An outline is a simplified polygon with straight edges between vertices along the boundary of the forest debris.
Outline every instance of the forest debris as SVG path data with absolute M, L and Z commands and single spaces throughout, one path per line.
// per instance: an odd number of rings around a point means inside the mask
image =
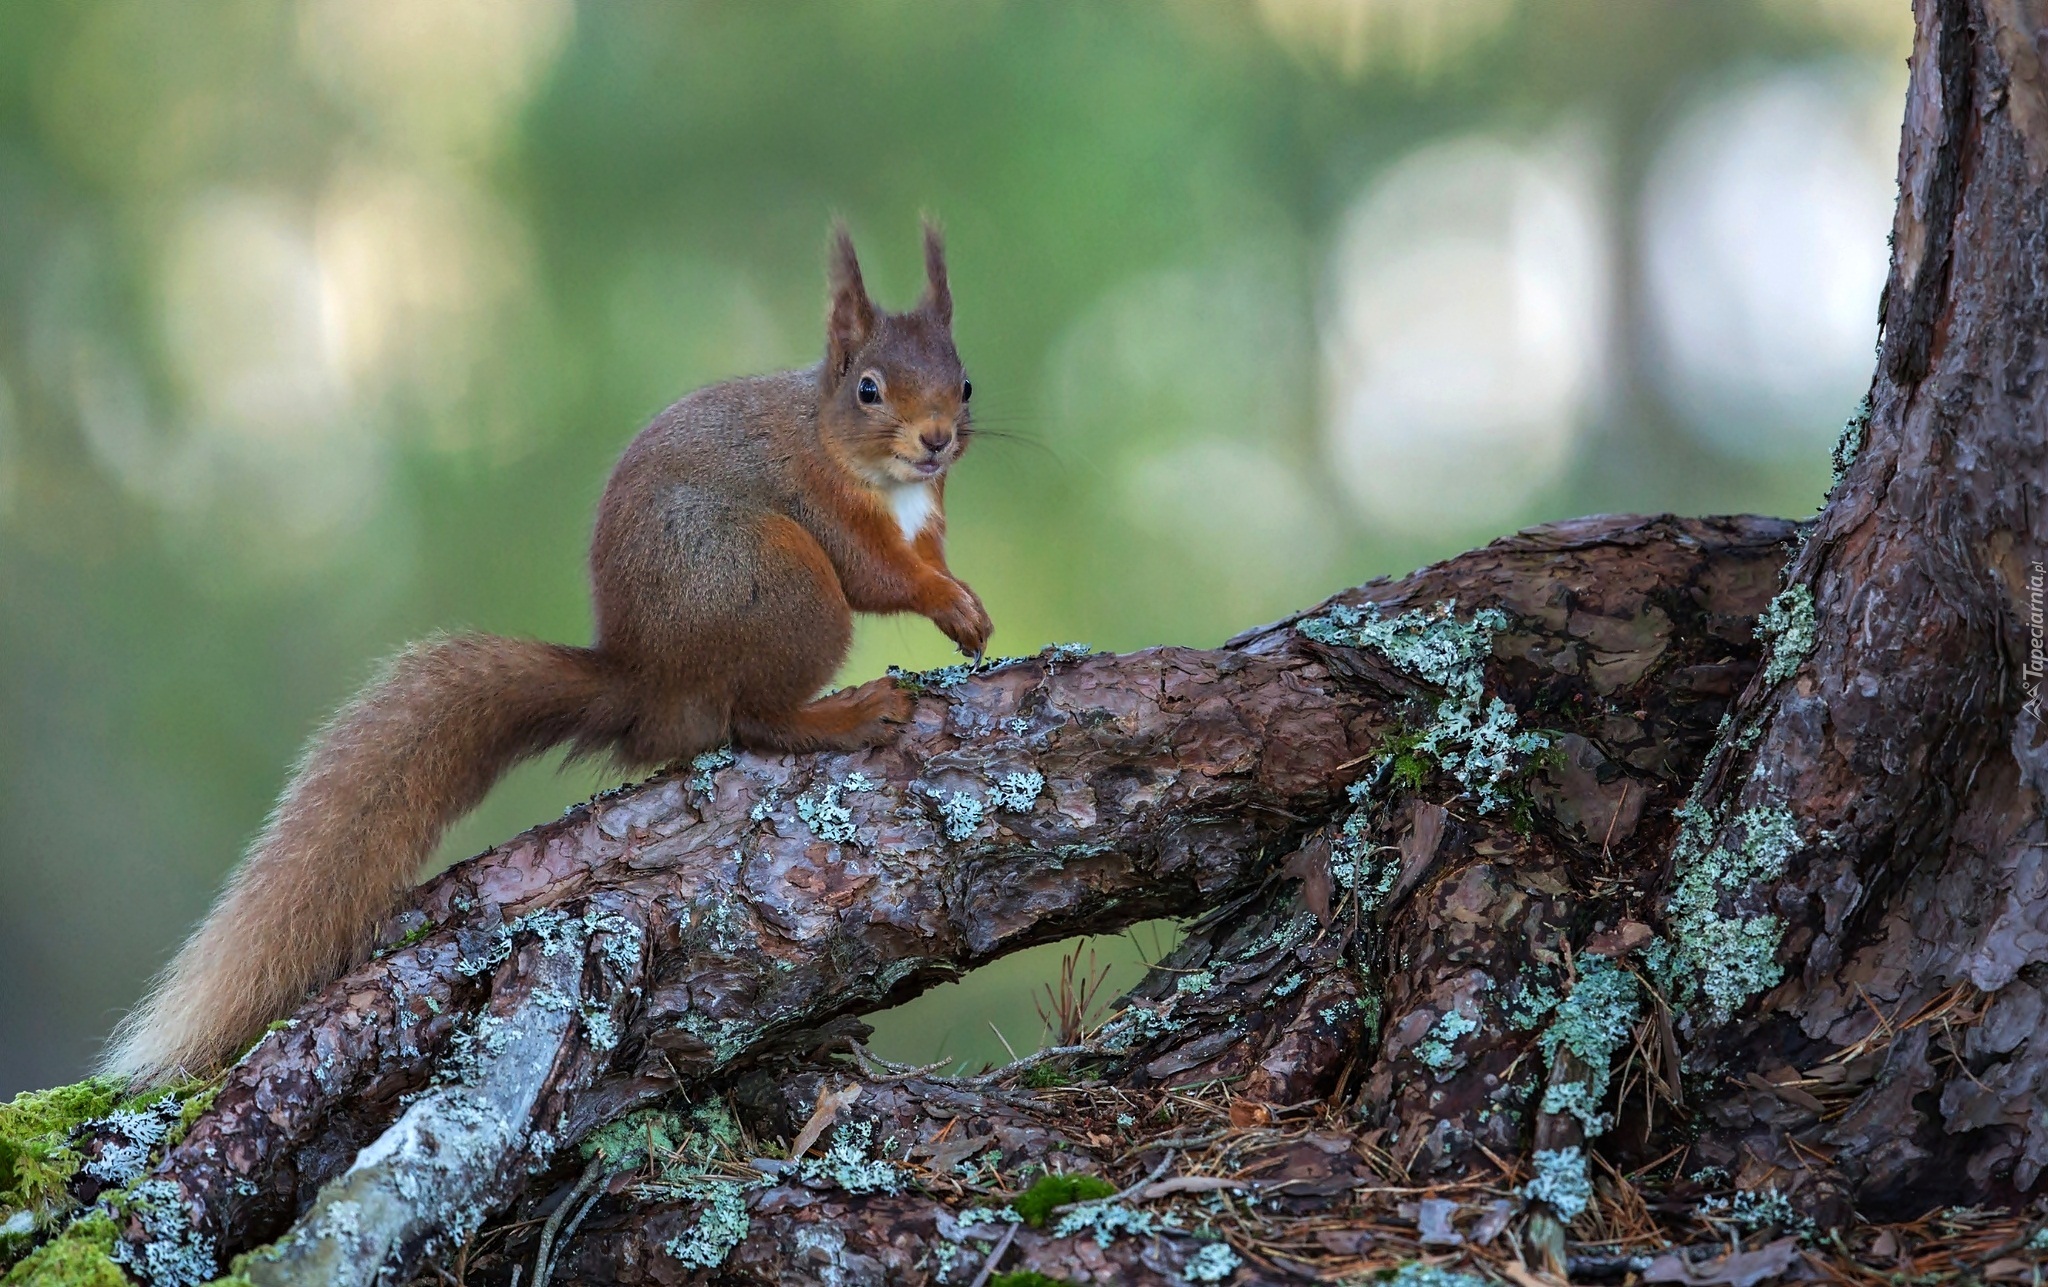
M 814 1111 L 790 1147 L 789 1159 L 792 1163 L 801 1159 L 823 1133 L 837 1121 L 838 1114 L 859 1099 L 862 1089 L 860 1083 L 854 1082 L 836 1090 L 829 1089 L 821 1083 Z
M 1415 1205 L 1415 1216 L 1421 1243 L 1426 1247 L 1448 1247 L 1462 1245 L 1465 1239 L 1453 1226 L 1452 1222 L 1460 1205 L 1451 1199 L 1425 1198 Z M 1404 1203 L 1404 1215 L 1407 1209 Z
M 1655 1258 L 1643 1274 L 1645 1282 L 1686 1284 L 1697 1287 L 1750 1287 L 1783 1276 L 1800 1257 L 1798 1238 L 1786 1236 L 1749 1251 L 1734 1251 L 1704 1263 L 1693 1263 L 1680 1252 L 1669 1252 Z

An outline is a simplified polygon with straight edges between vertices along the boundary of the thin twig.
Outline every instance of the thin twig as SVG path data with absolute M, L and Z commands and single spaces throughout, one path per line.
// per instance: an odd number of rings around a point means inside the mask
M 1086 1042 L 1078 1045 L 1045 1048 L 1031 1055 L 1014 1059 L 1012 1063 L 979 1075 L 958 1079 L 961 1084 L 978 1086 L 987 1084 L 1051 1059 L 1094 1052 L 1094 1047 Z
M 546 1287 L 552 1268 L 550 1257 L 556 1235 L 564 1217 L 583 1195 L 602 1178 L 606 1160 L 601 1149 L 594 1155 L 575 1185 L 544 1224 L 540 1235 L 534 1264 L 533 1287 Z
M 970 1282 L 970 1287 L 984 1287 L 1000 1260 L 1008 1250 L 1016 1235 L 1018 1225 L 1010 1224 L 992 1250 L 975 1278 Z
M 590 1211 L 603 1196 L 602 1192 L 592 1192 L 587 1196 L 575 1215 L 561 1231 L 560 1240 L 561 1247 L 566 1248 L 573 1238 L 576 1231 Z M 556 1262 L 551 1262 L 547 1268 L 547 1274 L 551 1275 L 556 1266 Z M 546 1278 L 535 1283 L 535 1287 L 546 1287 Z

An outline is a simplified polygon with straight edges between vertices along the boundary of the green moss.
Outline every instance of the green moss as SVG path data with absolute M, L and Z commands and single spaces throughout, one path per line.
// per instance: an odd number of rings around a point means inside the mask
M 698 1214 L 688 1229 L 664 1242 L 663 1251 L 688 1268 L 708 1268 L 717 1266 L 751 1230 L 743 1184 L 706 1173 L 721 1157 L 737 1149 L 743 1140 L 738 1127 L 722 1103 L 708 1101 L 685 1114 L 667 1109 L 640 1109 L 586 1136 L 579 1149 L 584 1159 L 602 1157 L 612 1175 L 644 1167 L 647 1177 L 626 1191 L 640 1201 L 689 1201 L 698 1204 Z
M 436 927 L 432 920 L 426 920 L 410 929 L 398 939 L 387 946 L 378 949 L 373 955 L 378 958 L 382 958 L 415 945 L 430 935 Z M 276 1030 L 277 1025 L 273 1023 L 265 1032 Z
M 1113 1196 L 1116 1190 L 1113 1185 L 1093 1175 L 1047 1172 L 1011 1202 L 1012 1206 L 1025 1223 L 1035 1228 L 1043 1227 L 1054 1208 L 1076 1202 L 1096 1200 Z
M 587 1160 L 602 1154 L 609 1170 L 616 1172 L 647 1164 L 651 1157 L 658 1160 L 681 1152 L 679 1141 L 688 1137 L 688 1129 L 681 1114 L 661 1109 L 648 1109 L 635 1112 L 612 1122 L 585 1137 L 580 1146 L 580 1155 Z
M 129 1281 L 111 1257 L 117 1231 L 112 1218 L 96 1212 L 72 1223 L 66 1230 L 18 1263 L 0 1281 L 6 1287 L 130 1287 Z
M 103 1077 L 49 1090 L 21 1093 L 0 1108 L 0 1220 L 17 1212 L 27 1212 L 39 1227 L 44 1227 L 71 1204 L 64 1187 L 82 1160 L 67 1144 L 72 1131 L 86 1121 L 110 1113 L 121 1103 L 123 1086 L 117 1078 Z M 0 1240 L 0 1254 L 7 1244 Z
M 989 1279 L 988 1287 L 1072 1287 L 1070 1280 L 1050 1277 L 1036 1271 L 1022 1270 L 996 1274 Z
M 1028 1070 L 1024 1079 L 1026 1086 L 1033 1089 L 1045 1089 L 1070 1085 L 1072 1080 L 1065 1072 L 1050 1062 L 1046 1062 L 1034 1066 Z
M 1422 730 L 1401 727 L 1390 733 L 1381 745 L 1380 753 L 1387 766 L 1389 780 L 1395 788 L 1411 793 L 1421 791 L 1436 766 L 1416 749 L 1426 736 Z
M 129 1097 L 119 1078 L 100 1077 L 48 1090 L 22 1093 L 0 1107 L 0 1230 L 0 1266 L 24 1250 L 32 1236 L 53 1229 L 75 1206 L 66 1187 L 84 1160 L 71 1145 L 72 1134 L 87 1122 L 110 1117 L 125 1128 L 128 1146 L 100 1159 L 103 1165 L 121 1170 L 99 1177 L 110 1183 L 127 1183 L 181 1139 L 195 1119 L 211 1104 L 218 1083 L 191 1081 Z M 169 1112 L 173 1103 L 182 1105 L 175 1114 Z

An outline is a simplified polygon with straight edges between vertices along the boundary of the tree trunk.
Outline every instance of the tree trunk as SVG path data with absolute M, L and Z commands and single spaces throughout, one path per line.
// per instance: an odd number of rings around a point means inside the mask
M 242 1253 L 249 1282 L 839 1282 L 972 1283 L 991 1266 L 1085 1282 L 1281 1281 L 1443 1255 L 1481 1273 L 1753 1283 L 1822 1257 L 1882 1262 L 1886 1272 L 2015 1274 L 2048 1253 L 2018 1214 L 2048 1166 L 2048 764 L 2041 690 L 2048 523 L 2048 6 L 2040 0 L 1919 0 L 1891 270 L 1871 399 L 1843 437 L 1843 475 L 1817 521 L 1597 518 L 1539 528 L 1239 637 L 1222 648 L 1098 656 L 1064 647 L 982 671 L 905 677 L 924 694 L 901 741 L 851 756 L 708 756 L 575 810 L 425 885 L 376 958 L 328 988 L 230 1070 L 159 1162 L 135 1114 L 83 1127 L 71 1196 L 116 1218 L 115 1257 L 146 1282 L 199 1283 Z M 946 1079 L 873 1061 L 856 1016 L 1020 947 L 1160 916 L 1193 917 L 1185 942 L 1076 1047 L 980 1078 Z M 1107 1176 L 1108 1200 L 1031 1183 L 1045 1172 Z M 57 1249 L 84 1221 L 14 1271 L 52 1283 Z M 1854 1222 L 1994 1206 L 1880 1231 Z
M 1707 1097 L 1700 1154 L 1745 1175 L 1809 1173 L 1867 1211 L 1915 1212 L 1949 1200 L 2010 1202 L 2034 1190 L 2048 1156 L 2048 1034 L 2039 1030 L 2048 988 L 2048 759 L 2040 700 L 2044 561 L 2048 559 L 2048 348 L 2048 7 L 2036 0 L 1919 0 L 1882 343 L 1862 440 L 1844 439 L 1853 460 L 1788 574 L 1786 624 L 1765 670 L 1744 694 L 1712 770 L 1699 785 L 1692 835 L 1678 847 L 1678 876 L 1726 873 L 1695 922 L 1728 940 L 1730 922 L 1771 952 L 1765 969 L 1726 971 L 1724 997 L 1693 1007 L 1682 1025 L 1688 1070 L 1744 1069 L 1780 1083 L 1795 1071 L 1850 1067 L 1836 1052 L 1869 1045 L 1868 1081 L 1801 1079 L 1829 1108 L 1815 1115 L 1766 1090 L 1719 1087 Z

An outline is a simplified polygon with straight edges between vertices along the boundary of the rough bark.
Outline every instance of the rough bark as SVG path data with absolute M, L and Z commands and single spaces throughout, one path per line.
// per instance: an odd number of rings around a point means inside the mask
M 2048 9 L 2036 0 L 1919 0 L 1884 331 L 1867 428 L 1844 443 L 1855 455 L 1788 577 L 1813 602 L 1811 645 L 1793 635 L 1776 645 L 1784 666 L 1770 668 L 1744 693 L 1728 740 L 1698 795 L 1709 845 L 1740 847 L 1746 810 L 1785 810 L 1798 834 L 1781 872 L 1727 893 L 1724 911 L 1779 918 L 1782 980 L 1730 1023 L 1700 1012 L 1685 1020 L 1688 1069 L 1740 1068 L 1840 1096 L 1842 1082 L 1791 1077 L 1839 1050 L 1938 1010 L 1943 1019 L 1902 1032 L 1860 1094 L 1815 1114 L 1767 1091 L 1715 1089 L 1702 1105 L 1713 1126 L 1701 1153 L 1742 1174 L 1810 1175 L 1871 1211 L 1913 1211 L 1952 1197 L 2009 1202 L 2034 1189 L 2048 1156 L 2048 1039 L 2039 1022 L 2048 993 L 2048 757 L 2039 698 L 2043 561 L 2048 559 L 2048 189 L 2048 99 L 2043 99 Z

